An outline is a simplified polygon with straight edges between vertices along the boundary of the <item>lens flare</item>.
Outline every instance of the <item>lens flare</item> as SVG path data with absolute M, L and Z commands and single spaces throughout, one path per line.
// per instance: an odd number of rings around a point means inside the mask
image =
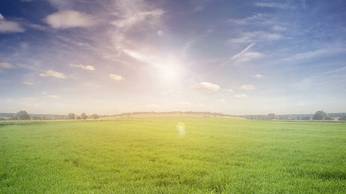
M 180 137 L 184 137 L 186 134 L 186 127 L 184 123 L 182 122 L 178 122 L 176 126 L 177 132 Z

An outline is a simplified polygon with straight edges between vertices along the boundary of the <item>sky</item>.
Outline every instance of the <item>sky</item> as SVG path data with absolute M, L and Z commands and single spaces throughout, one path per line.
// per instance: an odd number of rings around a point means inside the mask
M 346 2 L 342 0 L 284 0 L 280 1 L 268 0 L 130 0 L 0 0 L 0 112 L 15 112 L 26 109 L 29 113 L 43 113 L 66 114 L 70 112 L 108 114 L 141 111 L 201 111 L 220 112 L 229 114 L 310 113 L 320 110 L 331 112 L 346 112 Z

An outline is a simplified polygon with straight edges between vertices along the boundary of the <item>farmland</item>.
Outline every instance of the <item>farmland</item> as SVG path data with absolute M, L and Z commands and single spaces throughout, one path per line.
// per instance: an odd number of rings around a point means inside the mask
M 9 123 L 0 123 L 0 193 L 346 193 L 346 123 L 330 122 L 307 122 L 261 121 L 219 118 L 163 117 L 153 118 L 124 119 L 101 121 L 64 121 Z

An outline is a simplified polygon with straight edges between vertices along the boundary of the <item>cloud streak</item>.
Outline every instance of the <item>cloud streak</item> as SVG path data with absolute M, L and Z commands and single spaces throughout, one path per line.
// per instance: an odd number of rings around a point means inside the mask
M 227 41 L 231 44 L 238 44 L 255 42 L 262 41 L 274 41 L 282 39 L 283 37 L 280 33 L 276 32 L 257 31 L 253 31 L 255 32 L 246 32 L 242 33 L 237 37 L 231 38 Z
M 286 3 L 276 2 L 272 2 L 262 1 L 264 2 L 259 2 L 255 3 L 255 6 L 263 8 L 267 8 L 282 9 L 294 9 L 295 7 L 290 5 Z
M 246 94 L 235 94 L 234 97 L 240 99 L 248 98 L 248 95 Z
M 15 21 L 6 20 L 0 13 L 0 33 L 17 33 L 24 32 L 25 30 L 21 24 Z
M 240 52 L 236 54 L 233 56 L 232 56 L 231 60 L 233 60 L 233 61 L 238 59 L 242 57 L 248 50 L 254 46 L 255 46 L 255 43 L 252 43 L 250 44 Z
M 151 19 L 152 20 L 158 18 L 165 13 L 164 12 L 164 11 L 160 9 L 154 9 L 156 10 L 147 11 L 143 11 L 135 13 L 129 14 L 129 15 L 117 20 L 112 21 L 111 24 L 117 27 L 125 30 L 130 28 L 138 24 Z
M 87 65 L 77 64 L 71 64 L 71 67 L 79 68 L 85 70 L 90 71 L 94 71 L 95 69 L 95 67 L 91 65 Z
M 65 79 L 67 78 L 66 75 L 60 72 L 59 72 L 52 70 L 48 70 L 39 74 L 41 75 L 39 76 L 44 77 L 50 77 L 60 79 Z
M 123 76 L 116 74 L 109 74 L 109 78 L 116 81 L 120 81 L 124 80 Z
M 202 90 L 200 91 L 212 92 L 216 92 L 220 90 L 222 88 L 217 84 L 209 82 L 201 82 L 195 86 L 195 89 Z
M 243 84 L 245 85 L 241 85 L 240 88 L 241 89 L 247 91 L 252 91 L 256 89 L 256 87 L 254 85 L 250 84 Z
M 13 64 L 5 62 L 0 62 L 0 71 L 5 70 L 11 69 L 15 67 Z
M 65 10 L 63 11 L 59 11 L 54 13 L 50 15 L 45 18 L 45 22 L 53 28 L 58 29 L 79 28 L 84 28 L 89 27 L 94 25 L 95 23 L 93 19 L 90 15 L 80 12 L 73 10 Z

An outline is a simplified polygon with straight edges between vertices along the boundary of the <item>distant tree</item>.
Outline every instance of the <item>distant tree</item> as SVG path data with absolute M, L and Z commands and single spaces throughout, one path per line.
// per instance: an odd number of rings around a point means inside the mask
M 272 120 L 276 118 L 276 117 L 275 113 L 270 113 L 267 115 L 268 119 Z
M 34 120 L 43 120 L 41 116 L 32 116 L 31 119 Z
M 318 111 L 314 114 L 313 119 L 314 120 L 326 120 L 324 119 L 328 118 L 327 112 L 326 114 L 324 111 Z
M 21 120 L 30 120 L 31 119 L 29 114 L 24 110 L 21 111 L 20 110 L 17 114 L 16 112 L 16 119 Z
M 309 116 L 305 116 L 301 117 L 301 120 L 311 120 L 311 117 Z
M 73 113 L 69 113 L 67 117 L 68 117 L 68 119 L 74 120 L 76 117 L 77 116 Z
M 331 117 L 327 116 L 324 120 L 335 120 Z
M 339 120 L 344 121 L 346 120 L 346 116 L 342 116 L 344 117 L 340 117 Z
M 98 119 L 99 117 L 99 115 L 95 114 L 93 114 L 89 116 L 90 118 L 94 119 Z
M 82 119 L 81 118 L 81 116 L 76 116 L 75 118 L 78 120 Z
M 87 113 L 82 113 L 80 117 L 82 117 L 80 118 L 84 120 L 88 118 L 89 117 L 85 114 Z

